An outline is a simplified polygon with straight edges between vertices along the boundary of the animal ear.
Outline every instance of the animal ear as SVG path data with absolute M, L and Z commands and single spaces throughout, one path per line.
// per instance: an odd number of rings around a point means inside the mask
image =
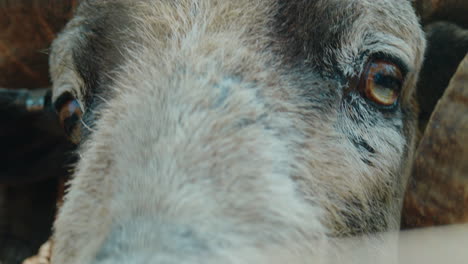
M 402 228 L 410 228 L 468 222 L 468 111 L 468 45 L 468 1 L 446 0 L 415 0 L 414 5 L 422 20 L 428 41 L 428 44 L 417 90 L 417 100 L 420 106 L 419 129 L 422 136 L 416 152 L 412 173 L 405 198 L 402 219 Z
M 437 102 L 442 96 L 458 66 L 468 51 L 468 15 L 468 1 L 450 0 L 415 0 L 413 3 L 417 12 L 420 16 L 424 27 L 428 43 L 425 56 L 425 61 L 421 70 L 417 92 L 417 100 L 421 110 L 419 119 L 421 132 L 423 132 L 428 121 Z
M 434 22 L 424 27 L 428 42 L 428 46 L 425 55 L 425 61 L 421 70 L 419 83 L 416 93 L 418 102 L 420 107 L 420 114 L 419 118 L 421 131 L 423 131 L 435 107 L 437 102 L 442 96 L 456 70 L 468 51 L 468 28 L 464 28 L 452 23 L 443 21 L 445 22 Z

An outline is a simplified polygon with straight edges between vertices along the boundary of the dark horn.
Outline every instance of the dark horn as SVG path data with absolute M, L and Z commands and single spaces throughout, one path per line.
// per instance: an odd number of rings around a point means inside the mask
M 407 228 L 464 223 L 468 223 L 468 97 L 468 54 L 458 68 L 443 96 L 439 101 L 432 115 L 416 152 L 412 176 L 404 203 L 402 225 Z

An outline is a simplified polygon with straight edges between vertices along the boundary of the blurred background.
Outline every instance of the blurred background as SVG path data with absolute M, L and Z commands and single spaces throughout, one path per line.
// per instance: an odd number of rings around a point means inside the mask
M 47 102 L 43 109 L 26 109 L 21 100 L 32 96 L 45 94 L 50 84 L 48 72 L 48 47 L 72 14 L 79 0 L 0 0 L 0 264 L 6 263 L 11 264 L 21 263 L 23 259 L 36 253 L 40 245 L 48 239 L 54 217 L 61 184 L 70 173 L 70 167 L 73 162 L 73 146 L 66 141 Z M 428 39 L 428 48 L 418 87 L 417 98 L 420 107 L 419 126 L 420 142 L 416 153 L 412 175 L 405 200 L 401 228 L 406 229 L 463 223 L 468 223 L 468 57 L 468 0 L 415 0 L 414 5 L 419 15 Z M 11 93 L 12 88 L 18 92 L 13 99 Z

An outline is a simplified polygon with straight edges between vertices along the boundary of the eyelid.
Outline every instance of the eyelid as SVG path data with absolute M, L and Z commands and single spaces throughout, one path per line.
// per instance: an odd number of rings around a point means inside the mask
M 369 61 L 374 60 L 382 60 L 387 61 L 394 64 L 398 67 L 401 72 L 403 79 L 402 77 L 402 82 L 405 82 L 407 76 L 410 71 L 411 73 L 411 69 L 408 63 L 406 63 L 400 58 L 396 56 L 386 53 L 382 52 L 378 52 L 369 56 L 367 60 L 366 61 L 366 65 Z

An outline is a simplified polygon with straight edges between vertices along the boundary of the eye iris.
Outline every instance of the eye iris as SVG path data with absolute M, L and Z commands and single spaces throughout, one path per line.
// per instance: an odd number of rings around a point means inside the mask
M 395 64 L 381 60 L 377 60 L 370 63 L 367 67 L 364 77 L 364 82 L 361 82 L 360 89 L 367 98 L 380 105 L 389 106 L 393 105 L 397 101 L 402 84 L 403 76 L 399 68 Z
M 393 103 L 397 98 L 398 94 L 393 90 L 382 86 L 377 86 L 379 85 L 375 86 L 374 86 L 372 90 L 372 96 L 376 99 L 380 101 L 384 104 L 389 105 L 393 104 Z

